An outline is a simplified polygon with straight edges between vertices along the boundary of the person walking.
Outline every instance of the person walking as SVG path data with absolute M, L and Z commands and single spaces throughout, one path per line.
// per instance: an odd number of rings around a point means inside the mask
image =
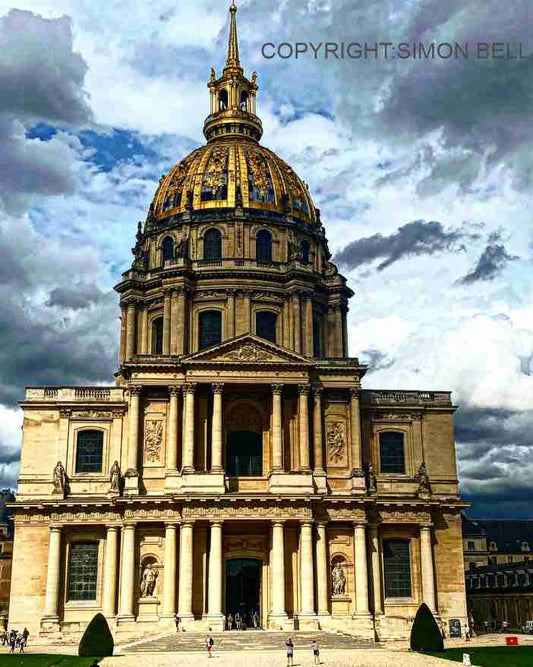
M 233 627 L 233 617 L 231 613 L 229 613 L 227 619 L 227 627 L 229 631 L 231 631 Z
M 294 645 L 291 637 L 286 642 L 287 667 L 292 667 L 293 663 L 294 651 Z
M 314 664 L 320 664 L 320 652 L 319 647 L 316 641 L 317 640 L 313 640 L 312 645 L 313 658 Z
M 10 653 L 15 653 L 17 635 L 15 630 L 12 630 L 10 637 Z
M 176 632 L 179 632 L 180 628 L 180 620 L 181 620 L 177 612 L 176 612 L 174 616 L 175 624 L 176 628 Z
M 213 657 L 212 656 L 212 648 L 214 644 L 214 639 L 209 634 L 206 639 L 206 648 L 208 655 L 209 658 Z

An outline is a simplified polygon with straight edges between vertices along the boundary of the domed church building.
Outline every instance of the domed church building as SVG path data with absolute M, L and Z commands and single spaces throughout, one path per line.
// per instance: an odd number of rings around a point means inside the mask
M 235 7 L 231 6 L 227 61 L 219 77 L 213 68 L 209 77 L 210 113 L 204 124 L 205 143 L 162 176 L 144 224 L 139 223 L 132 266 L 117 286 L 121 310 L 120 360 L 114 387 L 31 387 L 26 390 L 21 468 L 14 511 L 16 524 L 9 625 L 58 638 L 77 637 L 96 613 L 103 612 L 117 637 L 139 636 L 175 630 L 176 614 L 183 631 L 227 629 L 224 618 L 239 613 L 248 628 L 256 624 L 265 629 L 338 629 L 369 640 L 407 637 L 418 606 L 425 601 L 441 623 L 466 619 L 460 500 L 456 467 L 451 394 L 444 391 L 382 391 L 361 388 L 366 367 L 348 353 L 347 312 L 353 293 L 331 260 L 324 228 L 307 185 L 280 157 L 260 144 L 263 130 L 256 106 L 257 74 L 246 77 L 239 56 Z

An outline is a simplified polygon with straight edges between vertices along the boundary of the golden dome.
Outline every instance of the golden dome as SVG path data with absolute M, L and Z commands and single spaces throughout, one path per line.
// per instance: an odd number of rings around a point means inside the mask
M 221 137 L 194 151 L 178 163 L 162 178 L 152 204 L 152 213 L 156 219 L 161 220 L 189 210 L 195 211 L 241 207 L 245 209 L 260 209 L 292 216 L 305 222 L 316 223 L 316 212 L 306 184 L 297 175 L 294 170 L 273 152 L 246 137 L 239 139 L 234 135 L 225 139 Z

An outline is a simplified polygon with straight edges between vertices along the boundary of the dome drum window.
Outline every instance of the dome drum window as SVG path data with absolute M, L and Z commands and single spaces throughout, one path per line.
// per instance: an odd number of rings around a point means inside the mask
M 256 313 L 256 335 L 269 341 L 276 343 L 277 314 L 269 311 L 260 311 Z
M 270 233 L 266 230 L 260 230 L 257 235 L 256 240 L 256 258 L 258 262 L 265 262 L 269 263 L 272 262 L 272 237 Z
M 222 339 L 222 315 L 220 311 L 215 310 L 211 311 L 204 311 L 199 314 L 199 332 L 198 347 L 200 350 L 204 348 L 219 344 Z
M 207 261 L 217 261 L 222 259 L 222 236 L 219 230 L 215 228 L 208 229 L 204 236 L 204 252 L 203 259 Z

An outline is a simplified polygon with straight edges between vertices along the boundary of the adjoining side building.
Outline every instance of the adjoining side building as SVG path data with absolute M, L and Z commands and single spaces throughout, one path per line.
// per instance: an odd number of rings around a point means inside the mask
M 208 85 L 212 109 L 203 126 L 207 144 L 192 152 L 162 177 L 144 224 L 139 223 L 132 266 L 117 285 L 122 313 L 120 360 L 115 387 L 29 387 L 26 391 L 19 489 L 14 507 L 16 528 L 10 622 L 33 632 L 67 637 L 81 632 L 96 612 L 103 612 L 116 634 L 137 636 L 173 628 L 176 611 L 185 630 L 223 629 L 225 615 L 241 613 L 247 624 L 256 613 L 263 628 L 319 628 L 343 630 L 365 638 L 407 637 L 419 605 L 424 600 L 442 622 L 466 619 L 461 512 L 467 505 L 459 496 L 450 391 L 364 390 L 360 384 L 367 368 L 348 354 L 347 311 L 353 293 L 331 260 L 325 231 L 306 184 L 276 154 L 259 144 L 263 127 L 256 112 L 257 74 L 246 77 L 239 58 L 235 8 L 232 4 L 227 61 L 220 77 L 212 69 Z
M 465 569 L 471 570 L 480 566 L 521 562 L 530 560 L 533 546 L 533 520 L 515 519 L 471 519 L 463 515 L 462 529 Z

